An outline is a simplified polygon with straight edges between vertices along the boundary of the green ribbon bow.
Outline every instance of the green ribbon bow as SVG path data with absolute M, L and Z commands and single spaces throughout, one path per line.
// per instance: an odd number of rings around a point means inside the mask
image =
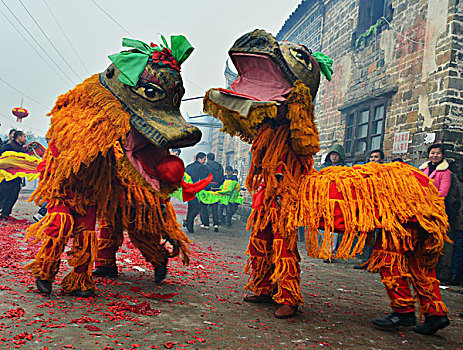
M 108 57 L 116 66 L 120 70 L 119 81 L 130 86 L 135 86 L 138 81 L 154 51 L 162 51 L 163 47 L 152 47 L 141 41 L 127 38 L 123 38 L 122 46 L 136 49 L 136 52 L 127 51 L 116 54 L 110 55 Z M 188 41 L 183 35 L 178 35 L 176 36 L 171 36 L 171 47 L 172 55 L 180 65 L 187 59 L 194 49 Z M 165 39 L 162 35 L 161 37 L 166 47 L 169 48 Z
M 328 81 L 331 81 L 332 79 L 333 70 L 332 66 L 333 62 L 332 58 L 320 52 L 315 52 L 315 53 L 311 55 L 316 59 L 319 64 L 321 73 L 325 76 Z
M 188 58 L 194 49 L 185 37 L 182 35 L 171 36 L 171 46 L 170 49 L 165 38 L 162 34 L 161 38 L 165 46 L 166 47 L 171 50 L 173 56 L 180 65 Z

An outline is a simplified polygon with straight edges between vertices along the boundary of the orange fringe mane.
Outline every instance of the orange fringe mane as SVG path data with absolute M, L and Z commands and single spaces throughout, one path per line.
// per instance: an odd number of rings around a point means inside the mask
M 449 241 L 446 233 L 448 226 L 448 219 L 445 213 L 444 201 L 430 181 L 426 187 L 418 180 L 414 173 L 425 178 L 416 169 L 406 164 L 395 162 L 381 165 L 371 162 L 364 165 L 356 165 L 352 167 L 331 167 L 323 169 L 318 173 L 307 174 L 301 178 L 296 201 L 291 204 L 295 210 L 283 210 L 282 215 L 287 216 L 287 224 L 294 228 L 302 226 L 306 227 L 306 236 L 308 254 L 314 257 L 331 258 L 330 246 L 334 230 L 335 206 L 339 207 L 345 226 L 345 230 L 336 257 L 344 259 L 351 258 L 362 252 L 368 233 L 379 227 L 382 231 L 384 249 L 388 246 L 396 252 L 416 251 L 421 249 L 420 254 L 435 254 L 430 264 L 436 263 L 445 241 Z M 415 238 L 408 226 L 412 221 L 423 229 L 419 230 L 421 243 L 417 245 Z M 315 244 L 318 240 L 318 230 L 320 222 L 324 222 L 324 239 L 322 245 Z M 344 199 L 330 199 L 330 188 L 333 184 Z M 354 238 L 358 239 L 354 247 Z
M 114 220 L 118 208 L 122 207 L 122 221 L 124 229 L 147 230 L 160 233 L 161 237 L 179 240 L 180 248 L 184 262 L 188 262 L 188 239 L 179 226 L 172 206 L 168 200 L 168 195 L 177 188 L 163 185 L 160 192 L 155 191 L 132 166 L 123 154 L 120 144 L 124 142 L 130 129 L 130 117 L 115 97 L 98 82 L 98 75 L 93 75 L 67 93 L 60 96 L 51 112 L 51 126 L 46 136 L 53 141 L 60 154 L 54 156 L 50 147 L 45 154 L 46 170 L 41 173 L 38 187 L 32 194 L 29 200 L 34 200 L 38 205 L 46 201 L 50 207 L 65 202 L 79 214 L 83 216 L 88 208 L 94 206 L 98 207 L 98 217 L 110 221 Z M 41 232 L 45 229 L 36 223 L 28 229 L 28 236 L 43 238 Z M 167 212 L 165 216 L 161 213 L 161 199 L 166 201 Z

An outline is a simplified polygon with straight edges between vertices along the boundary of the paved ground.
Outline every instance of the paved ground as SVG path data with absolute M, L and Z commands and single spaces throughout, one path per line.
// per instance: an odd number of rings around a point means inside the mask
M 404 346 L 410 349 L 463 349 L 463 320 L 456 316 L 463 308 L 461 289 L 442 291 L 450 311 L 451 325 L 433 337 L 422 336 L 410 331 L 384 332 L 371 328 L 371 319 L 388 312 L 388 302 L 378 276 L 364 271 L 353 270 L 354 261 L 329 264 L 304 257 L 302 263 L 302 286 L 305 302 L 295 318 L 287 320 L 273 319 L 274 305 L 255 306 L 243 302 L 243 288 L 247 278 L 242 272 L 246 259 L 244 255 L 248 235 L 240 224 L 236 223 L 230 228 L 221 228 L 219 233 L 201 230 L 197 225 L 195 233 L 188 236 L 193 240 L 190 266 L 184 267 L 177 259 L 171 260 L 168 279 L 160 286 L 154 284 L 151 269 L 127 240 L 117 257 L 122 276 L 117 280 L 97 279 L 98 296 L 87 300 L 63 295 L 57 283 L 50 298 L 36 295 L 33 279 L 22 268 L 34 255 L 39 246 L 23 242 L 24 230 L 30 224 L 29 219 L 35 212 L 35 206 L 24 202 L 24 195 L 12 214 L 17 218 L 25 220 L 1 224 L 0 235 L 0 349 L 148 349 L 152 348 L 199 349 L 319 348 L 324 346 L 336 349 L 393 349 Z M 179 208 L 179 219 L 182 220 L 183 208 Z M 69 269 L 63 262 L 62 273 Z M 304 246 L 299 248 L 303 256 Z M 61 272 L 57 282 L 63 277 Z

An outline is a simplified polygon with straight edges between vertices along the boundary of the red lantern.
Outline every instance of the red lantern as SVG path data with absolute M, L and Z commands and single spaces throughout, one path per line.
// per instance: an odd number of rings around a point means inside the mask
M 28 110 L 22 107 L 15 107 L 17 108 L 13 108 L 12 113 L 14 115 L 17 117 L 17 121 L 20 122 L 21 122 L 23 118 L 27 117 L 29 114 Z

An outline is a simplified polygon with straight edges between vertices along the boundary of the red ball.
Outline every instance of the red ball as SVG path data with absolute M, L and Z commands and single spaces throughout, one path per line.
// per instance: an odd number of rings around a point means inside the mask
M 185 168 L 183 161 L 178 157 L 174 155 L 168 155 L 161 160 L 156 167 L 156 171 L 158 179 L 163 182 L 172 185 L 179 184 L 183 177 L 184 176 Z

